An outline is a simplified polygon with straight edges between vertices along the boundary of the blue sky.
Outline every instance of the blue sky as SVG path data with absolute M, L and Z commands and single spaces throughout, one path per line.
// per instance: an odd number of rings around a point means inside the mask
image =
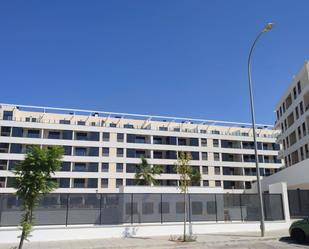
M 255 50 L 252 68 L 254 86 L 257 123 L 273 123 L 275 116 L 273 112 L 275 105 L 295 74 L 309 57 L 309 20 L 308 16 L 309 0 L 261 0 L 257 1 L 237 0 L 148 0 L 78 1 L 74 0 L 36 1 L 24 1 L 2 0 L 0 6 L 0 102 L 102 110 L 107 111 L 176 116 L 250 122 L 246 64 L 248 51 L 253 40 L 264 24 L 270 21 L 276 23 L 273 31 L 263 36 Z

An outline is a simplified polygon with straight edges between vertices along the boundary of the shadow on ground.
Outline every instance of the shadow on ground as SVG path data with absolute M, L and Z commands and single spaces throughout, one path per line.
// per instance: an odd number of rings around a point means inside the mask
M 307 240 L 307 241 L 303 243 L 299 243 L 292 239 L 292 238 L 288 236 L 286 237 L 282 237 L 278 240 L 281 242 L 286 243 L 291 245 L 295 245 L 296 247 L 299 246 L 308 246 L 309 248 L 309 240 Z

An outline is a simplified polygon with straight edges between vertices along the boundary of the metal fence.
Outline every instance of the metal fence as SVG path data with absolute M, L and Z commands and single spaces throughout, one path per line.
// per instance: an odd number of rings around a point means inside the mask
M 309 190 L 302 190 L 299 189 L 295 190 L 288 190 L 289 207 L 290 211 L 290 215 L 292 218 L 296 218 L 309 217 Z
M 159 194 L 154 193 L 148 194 L 144 193 L 132 194 L 49 194 L 41 198 L 37 207 L 34 212 L 35 219 L 34 221 L 36 225 L 62 225 L 85 224 L 115 224 L 138 223 L 157 223 L 182 222 L 184 215 L 184 194 Z M 187 197 L 187 216 L 189 222 L 208 221 L 218 222 L 219 221 L 259 221 L 259 203 L 257 194 L 189 194 Z M 21 217 L 21 202 L 13 194 L 0 194 L 0 226 L 15 226 L 19 224 Z M 282 198 L 280 194 L 264 194 L 264 201 L 266 220 L 284 220 Z

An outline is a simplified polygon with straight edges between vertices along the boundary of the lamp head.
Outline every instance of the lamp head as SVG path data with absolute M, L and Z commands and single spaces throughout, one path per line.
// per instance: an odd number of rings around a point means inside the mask
M 271 30 L 273 26 L 273 23 L 267 23 L 263 30 L 261 31 L 265 33 Z

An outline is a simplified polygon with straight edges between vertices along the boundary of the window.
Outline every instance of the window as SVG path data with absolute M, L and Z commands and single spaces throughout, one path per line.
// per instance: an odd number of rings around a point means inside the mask
M 116 188 L 120 188 L 118 187 L 123 186 L 123 179 L 116 179 Z
M 202 138 L 201 141 L 201 146 L 205 147 L 206 145 L 207 147 L 207 139 L 206 138 Z
M 213 147 L 219 147 L 219 140 L 217 139 L 213 139 Z
M 117 142 L 123 142 L 124 140 L 124 134 L 122 133 L 117 133 Z
M 70 171 L 71 169 L 70 170 L 71 166 L 71 163 L 69 162 L 61 162 L 61 166 L 60 171 Z
M 208 156 L 207 152 L 202 152 L 202 160 L 208 160 Z
M 305 121 L 302 125 L 303 135 L 304 137 L 307 133 L 306 128 L 306 124 Z
M 83 126 L 87 123 L 84 121 L 77 121 L 77 125 L 83 125 Z
M 59 179 L 59 183 L 58 187 L 61 188 L 70 188 L 70 178 L 61 178 Z
M 296 87 L 294 87 L 293 90 L 294 99 L 298 98 L 297 97 Z
M 16 166 L 16 164 L 20 161 L 15 160 L 11 160 L 9 161 L 8 170 L 14 170 Z
M 159 130 L 162 131 L 168 131 L 168 127 L 159 127 Z
M 301 160 L 304 160 L 304 154 L 303 147 L 300 147 L 300 150 Z
M 101 170 L 103 172 L 108 172 L 109 170 L 109 164 L 107 163 L 102 163 Z
M 110 148 L 104 147 L 102 149 L 102 155 L 105 156 L 109 156 L 109 149 Z
M 214 153 L 214 159 L 215 161 L 219 161 L 220 159 L 220 154 L 218 153 Z
M 300 113 L 302 116 L 304 112 L 303 103 L 301 100 L 299 107 L 300 107 Z
M 98 172 L 98 163 L 97 163 L 92 162 L 88 164 L 88 172 Z
M 90 147 L 89 150 L 89 156 L 99 156 L 99 148 L 97 147 Z
M 109 141 L 110 139 L 110 133 L 104 132 L 103 133 L 103 141 Z
M 64 150 L 64 155 L 71 155 L 72 153 L 72 147 L 70 146 L 63 146 Z
M 208 187 L 209 187 L 209 180 L 203 180 L 203 186 Z
M 7 160 L 0 160 L 0 170 L 6 170 L 7 168 Z
M 108 126 L 113 127 L 117 127 L 116 123 L 110 123 L 110 125 Z
M 131 124 L 124 124 L 124 128 L 131 129 L 133 129 L 135 127 Z
M 126 164 L 126 172 L 129 173 L 135 173 L 136 171 L 136 165 L 134 164 Z
M 208 166 L 203 166 L 202 169 L 202 173 L 207 175 L 208 173 Z
M 85 172 L 87 171 L 86 167 L 86 163 L 75 163 L 74 166 L 73 171 L 78 172 Z
M 298 139 L 301 139 L 301 126 L 300 126 L 297 128 L 298 132 Z
M 22 145 L 20 144 L 11 144 L 10 153 L 22 153 Z M 3 150 L 3 148 L 0 144 L 0 153 L 2 148 Z M 8 148 L 8 143 L 7 145 L 7 150 Z M 8 152 L 3 152 L 6 153 Z
M 124 149 L 122 148 L 117 148 L 117 157 L 123 157 L 124 151 Z
M 101 181 L 101 188 L 108 188 L 108 178 L 102 178 Z
M 216 130 L 212 130 L 211 133 L 212 134 L 220 134 L 220 131 Z
M 28 132 L 27 137 L 32 138 L 40 138 L 40 131 L 38 130 L 28 130 Z
M 297 86 L 298 94 L 302 93 L 301 92 L 301 83 L 302 82 L 298 81 Z
M 217 187 L 221 187 L 221 181 L 217 180 L 215 182 L 215 186 Z
M 12 120 L 13 118 L 13 112 L 11 111 L 4 111 L 3 114 L 3 120 Z
M 87 152 L 87 149 L 82 147 L 76 147 L 75 150 L 75 155 L 78 156 L 86 156 Z
M 1 136 L 10 136 L 11 131 L 11 127 L 7 127 L 3 126 L 1 128 Z
M 98 179 L 94 178 L 89 178 L 87 182 L 87 188 L 97 188 L 98 184 Z
M 76 132 L 76 140 L 88 140 L 88 137 L 86 132 Z
M 123 164 L 121 163 L 117 163 L 116 166 L 116 172 L 123 172 Z
M 79 178 L 75 178 L 77 179 L 73 179 L 73 184 L 74 188 L 84 188 L 85 186 L 85 179 Z
M 296 119 L 300 118 L 299 117 L 298 107 L 297 105 L 295 109 Z
M 48 139 L 60 139 L 60 132 L 56 131 L 49 131 L 48 134 Z
M 216 166 L 214 167 L 215 173 L 215 175 L 220 175 L 221 171 L 220 173 L 220 167 Z
M 63 135 L 62 139 L 67 140 L 72 140 L 73 136 L 73 131 L 68 130 L 64 130 L 63 132 L 62 130 L 62 135 Z
M 59 120 L 59 123 L 62 124 L 70 124 L 70 120 Z

